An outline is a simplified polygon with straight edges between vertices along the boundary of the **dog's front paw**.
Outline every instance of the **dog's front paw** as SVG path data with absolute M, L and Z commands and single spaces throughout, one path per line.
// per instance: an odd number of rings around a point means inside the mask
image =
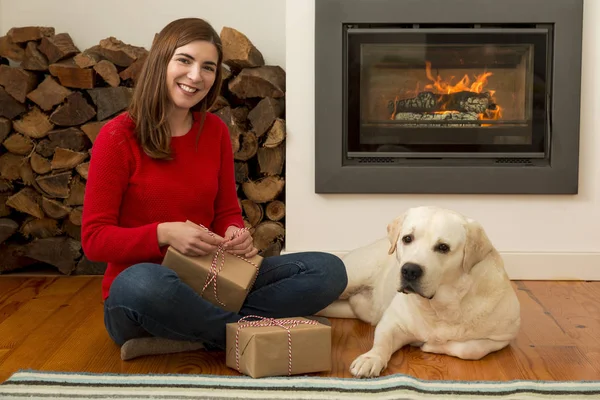
M 386 364 L 379 355 L 371 352 L 367 352 L 354 360 L 350 367 L 350 371 L 353 376 L 360 378 L 366 378 L 379 376 L 381 372 L 386 366 Z

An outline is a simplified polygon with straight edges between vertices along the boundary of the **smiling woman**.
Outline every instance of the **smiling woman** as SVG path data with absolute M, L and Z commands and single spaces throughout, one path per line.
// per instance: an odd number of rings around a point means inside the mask
M 141 355 L 174 352 L 205 347 L 222 350 L 225 345 L 225 325 L 250 314 L 271 317 L 310 316 L 334 301 L 347 285 L 346 271 L 340 259 L 330 254 L 311 252 L 264 258 L 254 284 L 239 313 L 225 311 L 201 297 L 172 270 L 161 265 L 167 249 L 172 248 L 187 256 L 207 255 L 221 249 L 238 256 L 249 258 L 257 254 L 250 232 L 245 229 L 236 191 L 232 146 L 227 126 L 220 118 L 208 111 L 215 102 L 221 90 L 223 52 L 220 38 L 210 24 L 199 18 L 187 18 L 171 22 L 156 37 L 138 79 L 131 104 L 127 111 L 105 124 L 95 140 L 87 179 L 82 220 L 82 248 L 89 259 L 108 263 L 103 280 L 104 319 L 109 335 L 121 348 L 123 360 Z

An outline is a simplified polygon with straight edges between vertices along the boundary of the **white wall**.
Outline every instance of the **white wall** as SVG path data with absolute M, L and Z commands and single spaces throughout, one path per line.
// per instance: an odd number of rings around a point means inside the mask
M 288 137 L 287 141 L 286 252 L 320 250 L 338 253 L 343 253 L 385 235 L 387 223 L 408 207 L 427 204 L 455 209 L 480 221 L 495 245 L 504 255 L 510 277 L 528 279 L 547 278 L 566 279 L 575 278 L 600 279 L 600 112 L 600 80 L 597 75 L 600 64 L 600 0 L 586 0 L 584 12 L 580 169 L 579 194 L 574 196 L 468 195 L 330 195 L 314 194 L 314 16 L 315 0 L 291 1 L 287 1 L 287 85 L 286 104 Z
M 128 44 L 150 48 L 154 34 L 160 31 L 166 24 L 175 19 L 185 17 L 197 17 L 206 19 L 219 34 L 223 26 L 232 27 L 246 35 L 261 52 L 267 64 L 280 66 L 285 69 L 285 2 L 281 0 L 142 0 L 0 0 L 0 36 L 4 35 L 11 27 L 36 25 L 55 27 L 57 33 L 68 32 L 81 51 L 96 44 L 110 35 Z

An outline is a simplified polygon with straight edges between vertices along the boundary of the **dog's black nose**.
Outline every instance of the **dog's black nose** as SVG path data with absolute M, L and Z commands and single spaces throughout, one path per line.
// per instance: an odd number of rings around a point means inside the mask
M 406 263 L 402 266 L 401 271 L 402 277 L 407 281 L 414 281 L 418 279 L 422 276 L 423 272 L 422 268 L 420 265 L 413 263 Z

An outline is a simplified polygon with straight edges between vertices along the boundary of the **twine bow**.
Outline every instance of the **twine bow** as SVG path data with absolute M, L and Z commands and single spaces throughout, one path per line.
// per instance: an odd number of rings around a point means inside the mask
M 284 319 L 267 318 L 253 315 L 242 317 L 238 322 L 238 327 L 236 331 L 235 346 L 236 344 L 236 367 L 239 373 L 240 372 L 239 357 L 240 357 L 239 350 L 239 334 L 242 329 L 248 327 L 262 327 L 279 326 L 287 331 L 288 339 L 288 376 L 292 374 L 292 346 L 291 329 L 301 324 L 310 325 L 318 325 L 318 321 L 310 320 Z M 249 321 L 250 318 L 254 318 L 259 319 L 256 321 Z
M 217 277 L 224 267 L 225 257 L 225 250 L 222 244 L 218 246 L 211 262 L 211 266 L 204 285 L 201 291 L 201 296 L 211 283 L 212 283 L 215 300 L 224 307 L 226 306 L 219 298 L 217 292 Z M 259 270 L 259 266 L 255 263 L 244 257 L 236 254 L 228 253 L 252 265 L 257 269 L 249 288 L 251 288 L 256 280 Z M 234 238 L 239 236 L 244 232 L 249 230 L 246 228 L 241 228 L 234 234 Z M 198 225 L 207 231 L 212 236 L 216 235 L 203 225 Z

